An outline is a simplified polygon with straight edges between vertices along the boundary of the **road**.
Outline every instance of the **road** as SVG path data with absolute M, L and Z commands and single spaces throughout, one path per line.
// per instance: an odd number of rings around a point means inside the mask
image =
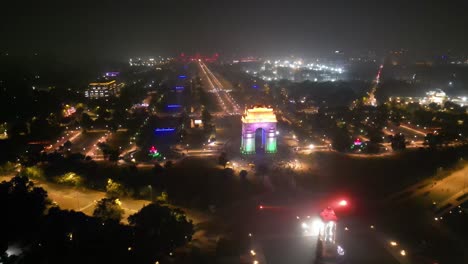
M 409 199 L 419 199 L 424 201 L 428 205 L 433 204 L 435 214 L 434 217 L 440 217 L 452 210 L 456 210 L 457 206 L 468 200 L 468 195 L 466 195 L 468 180 L 468 165 L 465 165 L 464 167 L 447 175 L 441 179 L 436 177 L 424 180 L 401 191 L 392 196 L 389 200 L 396 200 L 402 202 Z
M 53 151 L 59 150 L 59 149 L 65 142 L 69 141 L 73 143 L 74 142 L 79 138 L 82 134 L 81 130 L 66 130 L 56 141 L 56 142 L 46 147 L 45 150 L 48 153 L 55 152 Z
M 93 160 L 97 161 L 104 160 L 104 155 L 103 157 L 102 152 L 99 147 L 99 143 L 104 143 L 106 142 L 112 137 L 113 133 L 109 132 L 107 132 L 99 138 L 93 142 L 87 147 L 84 148 L 87 150 L 87 151 L 85 155 L 93 158 Z
M 415 148 L 424 147 L 424 142 L 427 132 L 420 129 L 413 128 L 408 126 L 404 124 L 402 124 L 399 126 L 394 125 L 392 122 L 388 122 L 387 126 L 384 127 L 382 131 L 386 136 L 391 135 L 400 134 L 400 133 L 404 135 L 406 140 L 408 143 L 407 147 L 411 148 Z
M 223 111 L 222 115 L 238 115 L 242 114 L 241 109 L 239 105 L 224 87 L 218 79 L 208 67 L 202 62 L 198 62 L 199 66 L 201 70 L 203 76 L 202 80 L 206 82 L 207 85 L 216 96 L 218 100 L 219 105 Z
M 256 254 L 255 259 L 264 261 L 259 263 L 277 264 L 292 263 L 302 264 L 319 263 L 316 261 L 317 253 L 317 237 L 305 236 L 301 228 L 301 223 L 309 219 L 302 215 L 299 220 L 296 218 L 306 207 L 309 212 L 314 211 L 318 204 L 323 204 L 317 200 L 305 202 L 295 200 L 291 206 L 267 204 L 266 209 L 258 210 L 251 220 L 246 220 L 249 227 L 252 241 L 249 250 L 254 250 Z M 357 221 L 353 223 L 338 221 L 337 236 L 337 243 L 331 247 L 335 248 L 339 245 L 345 249 L 344 263 L 369 264 L 379 263 L 380 264 L 405 264 L 410 262 L 399 254 L 401 247 L 393 247 L 389 246 L 389 237 L 377 231 L 376 227 L 372 228 L 364 221 Z M 324 263 L 339 263 L 335 261 L 321 262 Z M 249 255 L 249 251 L 245 253 L 244 258 Z M 318 217 L 311 213 L 311 218 Z

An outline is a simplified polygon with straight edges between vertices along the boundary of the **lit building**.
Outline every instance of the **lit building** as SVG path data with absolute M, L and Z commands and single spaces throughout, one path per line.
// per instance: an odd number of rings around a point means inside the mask
M 434 91 L 430 91 L 426 93 L 426 97 L 420 102 L 423 104 L 431 104 L 429 103 L 443 104 L 448 99 L 446 93 L 441 90 L 442 89 L 437 89 Z
M 244 154 L 252 154 L 256 152 L 256 133 L 259 129 L 261 133 L 261 141 L 260 148 L 264 150 L 267 153 L 276 153 L 277 149 L 276 127 L 277 123 L 277 119 L 275 114 L 272 108 L 266 107 L 257 106 L 252 108 L 247 109 L 242 117 L 242 133 L 241 152 Z
M 115 80 L 111 80 L 113 81 L 105 82 L 98 82 L 90 83 L 88 87 L 85 92 L 85 97 L 92 99 L 99 99 L 112 97 L 117 95 L 118 93 L 118 86 Z
M 172 59 L 170 58 L 164 58 L 160 56 L 156 57 L 142 58 L 130 58 L 129 61 L 129 65 L 132 66 L 141 67 L 139 66 L 150 67 L 157 66 L 161 64 L 163 64 L 170 61 Z

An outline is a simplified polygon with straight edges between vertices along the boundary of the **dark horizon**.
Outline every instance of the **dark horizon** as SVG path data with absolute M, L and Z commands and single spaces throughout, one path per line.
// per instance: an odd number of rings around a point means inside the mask
M 325 56 L 334 50 L 342 50 L 348 54 L 367 50 L 384 51 L 404 48 L 419 54 L 429 55 L 449 52 L 467 54 L 468 38 L 463 29 L 468 25 L 468 17 L 463 14 L 468 5 L 465 1 L 453 0 L 446 2 L 429 3 L 421 1 L 360 1 L 356 3 L 340 3 L 336 1 L 289 1 L 284 4 L 262 1 L 234 3 L 230 1 L 205 1 L 198 3 L 187 1 L 168 2 L 143 0 L 130 2 L 124 1 L 80 1 L 72 5 L 60 1 L 34 2 L 25 7 L 21 4 L 10 2 L 4 4 L 0 32 L 2 39 L 0 51 L 20 54 L 31 53 L 43 53 L 66 57 L 89 57 L 104 58 L 155 55 L 174 55 L 181 52 L 190 53 L 198 52 L 207 54 L 217 52 L 221 54 L 270 56 L 281 55 Z

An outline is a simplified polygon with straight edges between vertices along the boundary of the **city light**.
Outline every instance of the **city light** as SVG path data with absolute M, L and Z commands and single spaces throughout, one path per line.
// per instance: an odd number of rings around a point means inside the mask
M 338 244 L 337 249 L 337 251 L 338 255 L 343 256 L 345 253 L 344 249 L 340 246 Z
M 339 203 L 339 205 L 343 207 L 348 205 L 348 202 L 345 200 L 341 200 Z
M 262 64 L 255 66 L 249 65 L 244 68 L 244 72 L 267 81 L 282 79 L 286 79 L 292 81 L 302 81 L 307 80 L 312 81 L 316 81 L 320 78 L 321 81 L 332 81 L 341 80 L 346 77 L 342 75 L 345 71 L 342 65 L 335 64 L 333 65 L 326 65 L 322 63 L 315 63 L 315 59 L 307 62 L 303 59 L 295 58 L 294 59 L 274 60 L 274 64 L 272 59 L 265 59 Z
M 304 231 L 304 235 L 309 236 L 316 236 L 320 235 L 323 231 L 325 227 L 325 223 L 319 218 L 315 218 L 311 221 L 307 222 L 303 222 L 301 223 L 301 227 Z

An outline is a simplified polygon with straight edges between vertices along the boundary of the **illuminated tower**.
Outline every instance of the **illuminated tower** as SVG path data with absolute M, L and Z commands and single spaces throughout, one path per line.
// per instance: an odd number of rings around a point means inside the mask
M 262 137 L 261 147 L 265 150 L 266 153 L 276 153 L 277 149 L 276 128 L 277 120 L 272 108 L 257 106 L 246 110 L 242 118 L 242 132 L 241 153 L 246 154 L 252 154 L 256 152 L 256 144 L 255 139 L 256 131 L 260 129 Z

